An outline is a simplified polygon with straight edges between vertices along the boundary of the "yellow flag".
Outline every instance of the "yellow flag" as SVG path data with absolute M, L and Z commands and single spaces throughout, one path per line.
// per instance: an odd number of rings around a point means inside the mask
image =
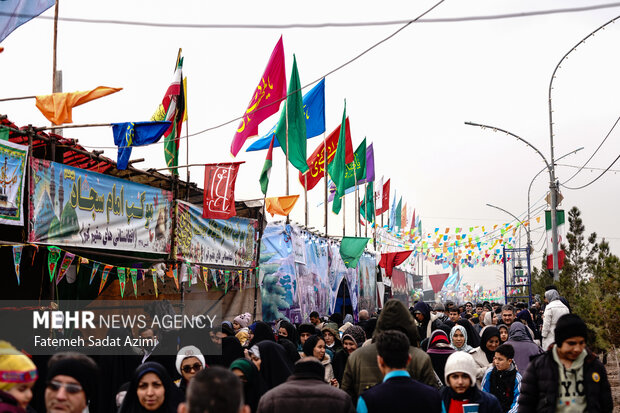
M 64 93 L 56 93 L 49 95 L 36 96 L 36 106 L 47 119 L 55 125 L 60 125 L 66 123 L 72 123 L 72 108 L 107 95 L 120 91 L 123 88 L 115 88 L 100 86 L 92 90 Z

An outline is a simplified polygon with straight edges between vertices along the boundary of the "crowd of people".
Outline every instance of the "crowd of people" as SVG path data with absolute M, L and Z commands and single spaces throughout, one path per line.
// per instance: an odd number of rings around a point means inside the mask
M 0 340 L 0 413 L 49 412 L 189 413 L 368 412 L 506 413 L 521 412 L 611 412 L 613 407 L 611 389 L 604 366 L 587 347 L 588 329 L 582 319 L 572 312 L 555 288 L 550 287 L 545 295 L 545 303 L 500 305 L 496 303 L 417 303 L 409 309 L 398 300 L 388 300 L 376 315 L 363 310 L 356 315 L 335 313 L 324 318 L 315 312 L 308 315 L 309 322 L 296 325 L 284 320 L 271 324 L 254 320 L 247 312 L 224 322 L 204 339 L 178 338 L 176 356 L 164 353 L 156 346 L 133 356 L 110 356 L 90 357 L 79 353 L 59 352 L 50 358 L 31 357 Z M 139 332 L 141 337 L 156 337 L 160 332 L 144 329 Z M 222 350 L 216 355 L 211 350 L 216 347 Z

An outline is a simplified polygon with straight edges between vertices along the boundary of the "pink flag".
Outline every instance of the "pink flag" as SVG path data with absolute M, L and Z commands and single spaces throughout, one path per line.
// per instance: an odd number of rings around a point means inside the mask
M 210 219 L 227 219 L 236 215 L 234 193 L 235 183 L 239 167 L 243 162 L 235 162 L 231 163 L 205 164 L 205 171 L 204 189 L 203 206 L 203 218 Z
M 264 120 L 273 114 L 278 112 L 281 102 L 286 98 L 287 94 L 284 53 L 282 37 L 281 36 L 272 53 L 266 68 L 259 82 L 243 117 L 233 139 L 231 146 L 231 153 L 236 156 L 247 139 L 258 135 L 258 125 Z

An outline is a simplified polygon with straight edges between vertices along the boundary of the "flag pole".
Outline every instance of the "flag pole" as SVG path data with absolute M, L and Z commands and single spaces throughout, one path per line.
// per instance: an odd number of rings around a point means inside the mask
M 59 0 L 55 0 L 55 4 L 54 24 L 53 29 L 53 66 L 52 93 L 59 92 L 56 89 L 56 83 L 57 61 L 57 35 L 59 7 Z
M 366 181 L 364 188 L 364 193 L 365 199 L 364 197 L 365 209 L 365 223 L 366 221 L 365 229 L 364 233 L 366 238 L 368 234 L 368 220 L 366 220 L 367 214 L 368 205 L 367 200 L 367 183 Z M 374 193 L 373 195 L 373 200 L 374 198 Z M 374 207 L 374 203 L 373 201 L 373 205 Z
M 325 236 L 328 237 L 328 176 L 327 169 L 328 159 L 326 143 L 326 134 L 324 131 L 323 135 L 324 151 L 323 149 L 324 161 L 324 204 Z
M 304 204 L 305 210 L 305 223 L 306 229 L 308 226 L 308 208 L 307 189 L 307 174 L 304 174 L 304 194 L 305 206 Z
M 285 115 L 286 137 L 285 141 L 286 147 L 286 163 L 285 161 L 286 167 L 285 166 L 286 173 L 286 195 L 289 196 L 289 161 L 288 138 L 288 113 L 287 106 L 288 100 L 289 99 L 285 100 Z M 288 214 L 286 219 L 287 225 L 290 221 L 289 215 Z
M 358 236 L 359 218 L 359 208 L 358 187 L 356 175 L 356 166 L 355 159 L 354 157 L 353 168 L 354 177 L 355 185 L 355 200 L 354 219 L 356 219 L 355 226 L 355 234 L 356 238 Z M 361 227 L 360 229 L 360 234 L 361 232 Z
M 343 237 L 346 236 L 346 221 L 345 202 L 346 198 L 344 194 L 341 199 L 342 201 L 343 220 Z M 338 191 L 336 188 L 336 191 L 335 196 L 338 196 Z
M 190 202 L 189 201 L 190 185 L 190 180 L 189 157 L 189 137 L 188 116 L 185 120 L 186 132 L 186 164 L 188 165 L 186 169 L 186 184 L 187 182 L 186 191 L 187 189 L 186 196 L 186 201 Z M 184 109 L 187 114 L 187 98 L 184 82 L 181 78 L 181 86 L 184 90 L 185 107 Z

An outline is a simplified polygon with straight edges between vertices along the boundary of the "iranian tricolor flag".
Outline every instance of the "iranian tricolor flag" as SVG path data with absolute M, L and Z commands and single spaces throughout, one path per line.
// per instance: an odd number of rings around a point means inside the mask
M 275 135 L 271 140 L 270 145 L 266 157 L 265 161 L 259 180 L 261 187 L 261 191 L 265 197 L 267 192 L 269 182 L 272 165 L 272 155 L 274 143 Z
M 565 224 L 565 210 L 556 210 L 556 222 L 558 230 L 558 267 L 560 270 L 563 266 L 565 256 L 565 252 L 560 249 L 564 234 Z M 553 244 L 551 216 L 551 211 L 545 211 L 545 218 L 547 237 L 547 268 L 551 270 L 553 269 Z

